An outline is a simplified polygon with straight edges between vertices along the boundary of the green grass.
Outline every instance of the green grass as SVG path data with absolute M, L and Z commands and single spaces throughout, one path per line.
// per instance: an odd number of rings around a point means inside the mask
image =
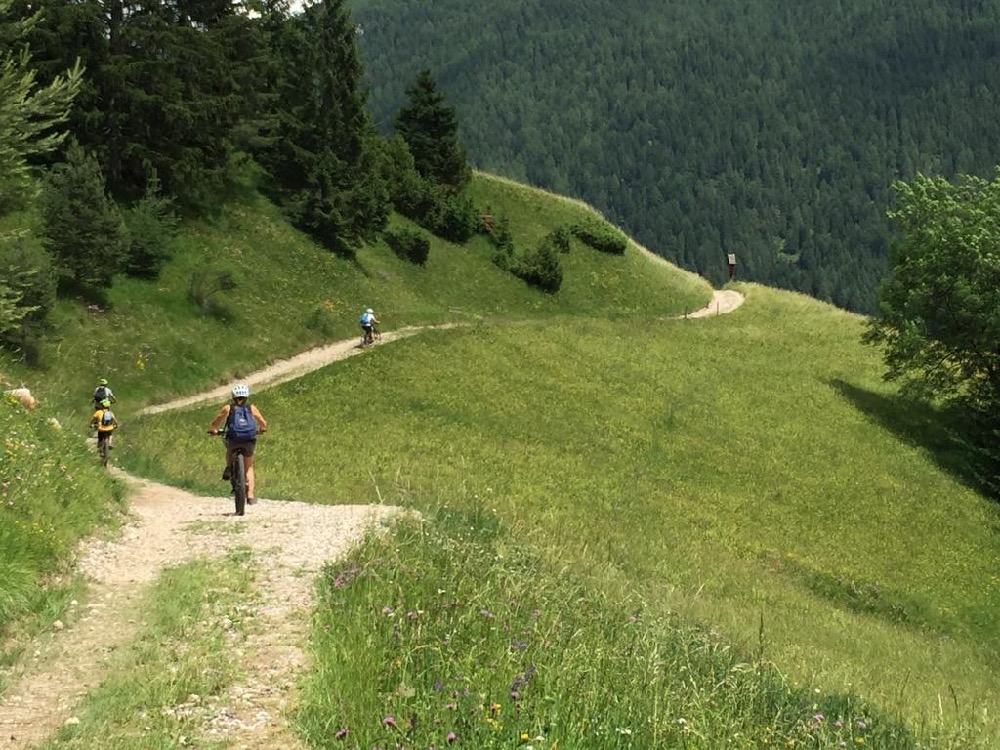
M 445 505 L 468 513 L 481 507 L 525 534 L 525 543 L 608 586 L 635 591 L 659 614 L 672 611 L 718 628 L 733 643 L 752 648 L 762 623 L 766 653 L 795 684 L 863 696 L 917 726 L 979 726 L 980 710 L 1000 700 L 994 677 L 1000 641 L 998 509 L 939 469 L 925 449 L 908 441 L 865 405 L 894 395 L 881 381 L 877 355 L 858 343 L 863 320 L 800 296 L 744 285 L 749 301 L 733 315 L 705 320 L 660 321 L 644 328 L 641 340 L 623 336 L 615 320 L 549 317 L 542 330 L 531 322 L 432 332 L 372 351 L 258 396 L 257 402 L 273 427 L 259 447 L 259 495 L 331 503 L 382 502 L 406 504 L 431 514 Z M 135 450 L 142 470 L 203 491 L 212 491 L 218 450 L 196 434 L 212 415 L 209 408 L 145 420 Z
M 136 640 L 113 659 L 107 678 L 89 692 L 75 714 L 80 723 L 64 727 L 42 747 L 46 750 L 70 748 L 113 750 L 173 750 L 180 747 L 221 748 L 221 743 L 200 737 L 210 704 L 238 676 L 233 651 L 245 629 L 245 605 L 253 583 L 247 574 L 244 555 L 221 564 L 217 561 L 198 561 L 165 570 L 137 607 L 136 614 L 145 623 Z
M 36 374 L 9 362 L 4 369 L 42 396 L 42 415 L 56 414 L 82 434 L 94 379 L 106 373 L 119 393 L 120 439 L 116 459 L 138 474 L 217 494 L 221 447 L 203 432 L 217 405 L 137 419 L 137 406 L 205 389 L 322 341 L 355 336 L 358 309 L 375 306 L 386 330 L 411 324 L 470 323 L 402 339 L 253 397 L 273 427 L 258 445 L 258 495 L 323 503 L 384 502 L 414 507 L 443 528 L 432 537 L 464 560 L 474 557 L 450 523 L 464 519 L 501 555 L 512 549 L 560 623 L 561 648 L 549 656 L 553 680 L 539 696 L 527 744 L 558 710 L 563 748 L 621 741 L 630 727 L 648 741 L 711 747 L 709 735 L 668 734 L 661 711 L 670 700 L 725 737 L 760 743 L 769 726 L 775 739 L 836 747 L 833 735 L 817 740 L 803 696 L 816 695 L 826 717 L 870 713 L 887 733 L 865 737 L 875 747 L 990 748 L 1000 743 L 995 716 L 1000 639 L 1000 511 L 964 483 L 937 415 L 907 403 L 882 382 L 878 353 L 859 345 L 864 320 L 801 296 L 740 284 L 749 301 L 732 315 L 700 320 L 674 319 L 709 300 L 707 284 L 629 248 L 624 258 L 604 255 L 573 241 L 560 293 L 542 295 L 492 265 L 484 237 L 461 248 L 434 240 L 427 267 L 411 267 L 380 244 L 363 249 L 353 264 L 321 252 L 281 222 L 272 206 L 260 200 L 235 206 L 212 221 L 188 227 L 171 264 L 157 284 L 124 280 L 112 290 L 110 311 L 96 313 L 62 302 L 59 335 L 43 353 L 48 368 Z M 484 209 L 509 218 L 519 247 L 590 212 L 582 205 L 479 174 L 471 190 Z M 586 673 L 588 650 L 603 668 L 641 654 L 654 662 L 707 670 L 738 668 L 740 683 L 701 681 L 689 692 L 674 682 L 656 683 L 661 700 L 648 703 L 640 677 L 625 674 L 606 687 Z M 350 604 L 372 625 L 372 603 L 392 593 L 404 608 L 411 568 L 424 570 L 418 594 L 438 575 L 457 584 L 461 576 L 432 552 L 403 536 L 402 553 L 370 569 L 382 587 Z M 380 715 L 399 682 L 361 689 L 353 714 L 313 697 L 303 729 L 318 747 L 344 716 L 356 738 L 383 731 Z M 401 675 L 385 644 L 326 640 L 319 628 L 317 658 L 360 676 L 364 668 Z M 204 266 L 233 271 L 239 288 L 225 297 L 229 321 L 197 314 L 186 296 L 191 273 Z M 530 595 L 503 558 L 485 556 L 481 589 L 462 589 L 463 599 L 520 618 L 504 587 Z M 424 659 L 400 695 L 425 688 L 430 671 L 455 672 L 459 651 L 436 660 L 417 640 L 406 647 Z M 629 602 L 642 603 L 642 634 L 623 629 L 620 616 Z M 509 667 L 496 640 L 483 644 L 483 663 Z M 671 661 L 664 653 L 692 648 L 710 652 L 706 661 Z M 337 600 L 327 598 L 317 618 L 341 617 Z M 600 736 L 579 724 L 587 714 L 603 716 Z M 428 637 L 468 624 L 442 617 Z M 582 617 L 560 590 L 564 585 L 581 594 Z M 764 662 L 777 670 L 744 675 L 742 665 Z M 474 679 L 497 691 L 485 668 Z
M 0 465 L 0 635 L 13 639 L 12 649 L 20 636 L 15 626 L 32 631 L 58 617 L 77 588 L 72 580 L 59 581 L 55 576 L 65 573 L 65 562 L 79 540 L 97 527 L 115 518 L 113 511 L 122 507 L 124 489 L 100 467 L 95 451 L 76 435 L 49 421 L 38 413 L 28 413 L 16 402 L 6 397 L 0 400 L 0 432 L 4 435 Z M 32 620 L 21 622 L 29 614 Z
M 837 747 L 842 741 L 853 747 L 916 748 L 910 732 L 852 697 L 791 687 L 769 663 L 740 656 L 716 634 L 650 611 L 640 597 L 601 591 L 567 570 L 554 570 L 487 513 L 473 515 L 443 507 L 431 522 L 403 522 L 392 537 L 375 537 L 348 559 L 330 567 L 321 583 L 319 612 L 314 631 L 314 667 L 303 691 L 300 723 L 311 748 L 421 747 L 536 748 L 686 748 Z

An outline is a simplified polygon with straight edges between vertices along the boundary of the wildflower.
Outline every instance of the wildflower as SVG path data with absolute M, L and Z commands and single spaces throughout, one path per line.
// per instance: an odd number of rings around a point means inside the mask
M 515 701 L 519 699 L 519 692 L 516 690 L 511 690 L 510 693 L 510 698 Z
M 842 720 L 838 718 L 834 723 L 834 727 L 839 730 L 843 727 L 843 722 Z
M 348 736 L 349 732 L 348 728 L 342 728 L 335 733 L 335 739 L 344 739 Z
M 382 609 L 382 613 L 387 616 L 391 616 L 393 614 L 394 610 L 391 606 L 387 605 Z
M 813 716 L 813 720 L 817 723 L 822 723 L 825 719 L 825 717 L 822 713 L 818 713 Z
M 865 745 L 866 741 L 864 737 L 858 737 L 855 739 L 855 743 L 860 746 L 861 745 Z
M 521 731 L 520 735 L 520 739 L 522 742 L 526 742 L 530 739 L 530 735 L 526 732 Z
M 457 738 L 457 735 L 453 732 L 449 732 L 446 737 L 446 741 L 450 744 L 455 742 Z
M 415 611 L 410 611 L 406 613 L 406 618 L 409 620 L 415 620 L 419 618 L 422 611 L 419 610 Z
M 433 684 L 432 689 L 435 692 L 439 692 L 443 689 L 444 685 L 441 681 L 437 681 Z
M 387 715 L 382 719 L 382 724 L 387 727 L 396 727 L 396 721 L 393 715 Z
M 492 714 L 496 714 L 500 712 L 501 708 L 500 704 L 496 703 L 491 703 L 489 708 Z
M 633 731 L 629 728 L 618 727 L 620 728 L 616 728 L 616 732 L 621 735 L 632 736 Z
M 856 721 L 856 725 L 858 729 L 863 731 L 863 730 L 867 729 L 867 724 L 865 720 L 863 719 L 859 719 Z

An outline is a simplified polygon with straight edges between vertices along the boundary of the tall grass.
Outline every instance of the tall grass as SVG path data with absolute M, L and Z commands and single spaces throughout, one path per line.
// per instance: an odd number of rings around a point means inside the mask
M 505 530 L 488 512 L 472 514 L 443 506 L 432 523 L 403 522 L 392 537 L 374 537 L 348 559 L 331 566 L 321 582 L 314 648 L 316 663 L 303 693 L 301 723 L 311 748 L 413 747 L 538 748 L 673 748 L 852 747 L 917 748 L 909 731 L 848 696 L 791 687 L 770 664 L 738 654 L 716 634 L 652 612 L 639 597 L 596 589 L 568 570 L 556 570 Z
M 11 625 L 31 612 L 44 619 L 54 619 L 66 601 L 59 586 L 47 588 L 40 586 L 44 582 L 54 582 L 54 574 L 65 572 L 65 562 L 79 539 L 101 524 L 109 510 L 120 509 L 124 491 L 100 466 L 95 452 L 75 435 L 35 413 L 26 412 L 19 404 L 5 397 L 0 400 L 0 431 L 4 436 L 0 466 L 0 636 L 11 636 Z M 65 586 L 75 590 L 73 581 L 66 579 Z

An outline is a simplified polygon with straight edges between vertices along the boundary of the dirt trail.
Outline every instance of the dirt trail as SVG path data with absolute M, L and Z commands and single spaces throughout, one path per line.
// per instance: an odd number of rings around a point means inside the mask
M 73 625 L 39 638 L 19 664 L 7 672 L 10 687 L 0 698 L 0 750 L 20 750 L 37 746 L 71 718 L 79 701 L 104 678 L 109 657 L 132 642 L 139 629 L 134 602 L 166 567 L 201 558 L 221 557 L 235 547 L 252 549 L 258 591 L 251 614 L 255 621 L 239 651 L 245 679 L 222 695 L 205 697 L 184 705 L 160 708 L 202 718 L 201 733 L 207 738 L 226 741 L 230 747 L 252 750 L 294 750 L 303 747 L 286 722 L 295 698 L 295 681 L 307 665 L 304 652 L 315 576 L 326 561 L 340 557 L 370 529 L 399 510 L 391 507 L 350 505 L 325 506 L 260 498 L 241 519 L 234 517 L 228 496 L 204 497 L 113 470 L 130 485 L 130 517 L 121 534 L 113 540 L 91 540 L 79 553 L 79 567 L 91 580 L 87 604 Z M 241 379 L 256 389 L 284 382 L 330 363 L 361 353 L 356 338 L 309 350 Z M 717 290 L 710 305 L 685 317 L 701 317 L 730 312 L 743 302 L 742 294 Z M 208 392 L 145 408 L 139 413 L 156 413 L 229 396 L 229 385 Z M 383 333 L 383 343 L 420 332 L 418 327 Z

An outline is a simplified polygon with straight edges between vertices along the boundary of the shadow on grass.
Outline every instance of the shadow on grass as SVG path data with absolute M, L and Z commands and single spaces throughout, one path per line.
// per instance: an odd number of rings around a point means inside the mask
M 939 408 L 917 401 L 899 396 L 887 396 L 871 392 L 839 379 L 834 379 L 828 383 L 857 408 L 907 443 L 925 450 L 935 463 L 968 487 L 996 501 L 1000 501 L 1000 479 L 997 475 L 996 457 L 992 455 L 977 424 L 970 414 L 959 407 Z

